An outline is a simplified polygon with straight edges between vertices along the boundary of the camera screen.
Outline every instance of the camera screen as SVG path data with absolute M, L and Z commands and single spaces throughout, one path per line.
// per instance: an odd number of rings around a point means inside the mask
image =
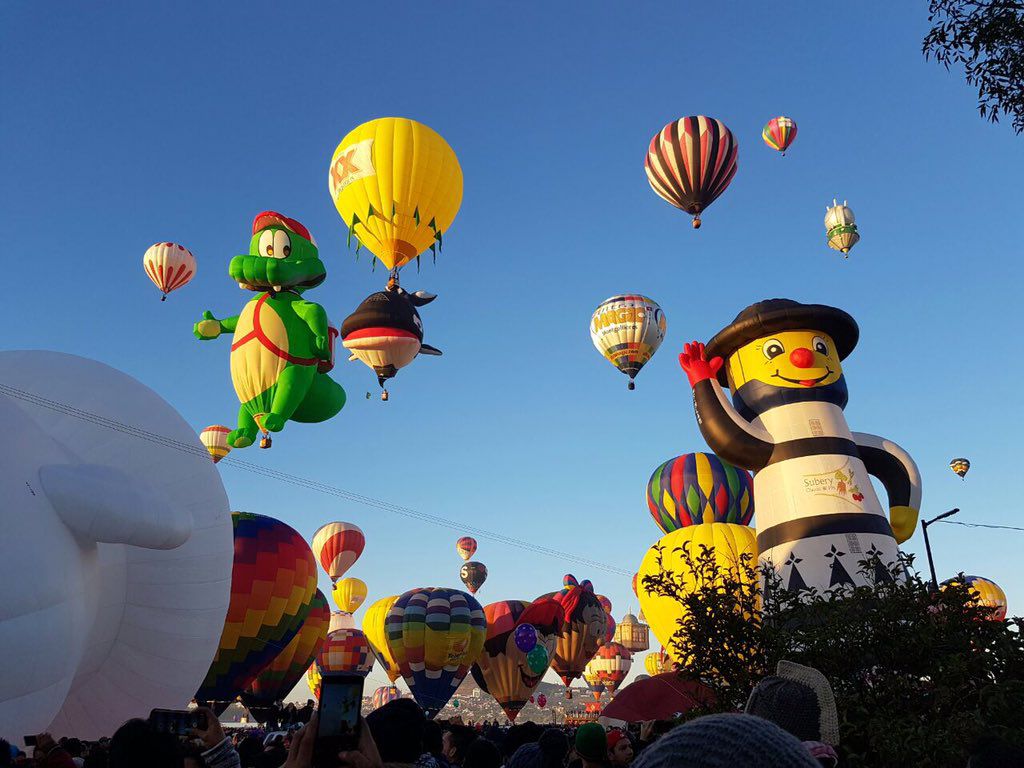
M 362 699 L 362 680 L 333 680 L 325 676 L 322 681 L 319 708 L 319 720 L 318 733 L 320 737 L 338 737 L 350 736 L 356 733 L 360 714 Z

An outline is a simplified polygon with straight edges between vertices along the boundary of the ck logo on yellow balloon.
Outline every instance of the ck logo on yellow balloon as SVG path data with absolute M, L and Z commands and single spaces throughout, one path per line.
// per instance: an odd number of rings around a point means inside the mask
M 855 481 L 854 473 L 848 463 L 836 470 L 803 476 L 802 480 L 805 493 L 816 496 L 825 496 L 841 499 L 859 507 L 864 497 Z
M 372 154 L 373 138 L 369 138 L 338 150 L 333 158 L 330 173 L 330 184 L 332 197 L 336 199 L 345 188 L 356 181 L 376 175 L 376 171 L 373 165 Z

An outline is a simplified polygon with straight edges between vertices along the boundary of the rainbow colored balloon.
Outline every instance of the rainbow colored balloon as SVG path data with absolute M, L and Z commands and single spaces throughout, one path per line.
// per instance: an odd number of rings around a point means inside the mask
M 482 607 L 471 595 L 450 588 L 418 588 L 402 594 L 388 612 L 386 622 L 388 645 L 405 681 L 417 702 L 431 719 L 447 704 L 481 652 L 486 637 L 487 625 Z
M 397 687 L 393 686 L 384 686 L 376 688 L 372 696 L 372 709 L 376 710 L 381 707 L 390 702 L 401 698 L 401 693 Z
M 365 635 L 360 629 L 338 629 L 328 634 L 316 662 L 321 674 L 352 674 L 364 677 L 372 670 L 374 656 Z
M 715 522 L 749 525 L 754 512 L 753 479 L 749 472 L 726 463 L 714 454 L 697 452 L 679 456 L 664 463 L 655 470 L 647 485 L 647 504 L 653 519 L 663 532 L 668 533 L 690 525 Z
M 762 132 L 762 138 L 769 147 L 784 154 L 786 150 L 792 144 L 796 137 L 798 128 L 796 122 L 790 118 L 783 116 L 779 116 L 768 121 Z
M 316 561 L 308 544 L 293 528 L 273 518 L 251 513 L 235 512 L 232 516 L 234 547 L 230 602 L 218 650 L 196 697 L 200 701 L 231 701 L 248 688 L 257 676 L 298 633 L 310 610 L 316 589 L 317 575 Z
M 320 697 L 320 690 L 322 674 L 318 665 L 315 660 L 307 670 L 306 675 L 307 684 L 311 692 L 318 701 Z
M 308 614 L 299 631 L 292 640 L 257 677 L 242 696 L 244 704 L 250 709 L 284 700 L 316 659 L 326 639 L 330 616 L 330 609 L 324 594 L 318 589 L 313 598 Z

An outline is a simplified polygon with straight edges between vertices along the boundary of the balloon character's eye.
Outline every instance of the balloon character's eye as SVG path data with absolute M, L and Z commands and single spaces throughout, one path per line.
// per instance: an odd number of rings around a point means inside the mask
M 278 258 L 287 258 L 291 251 L 291 244 L 289 234 L 282 230 L 276 230 L 274 233 L 274 243 L 272 255 Z
M 826 356 L 829 354 L 829 349 L 827 344 L 823 338 L 819 336 L 815 336 L 812 340 L 812 345 L 815 351 Z
M 274 256 L 274 231 L 268 230 L 261 233 L 258 246 L 258 254 L 262 256 Z
M 785 350 L 781 342 L 775 339 L 771 339 L 763 345 L 763 352 L 766 358 L 770 360 L 782 354 Z

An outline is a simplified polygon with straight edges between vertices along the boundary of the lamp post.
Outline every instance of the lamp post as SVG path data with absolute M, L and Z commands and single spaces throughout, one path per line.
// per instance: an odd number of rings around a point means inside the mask
M 959 508 L 955 508 L 937 516 L 930 520 L 922 522 L 922 529 L 925 541 L 927 555 L 931 574 L 933 591 L 938 591 L 938 585 L 928 534 L 928 526 L 936 522 L 949 517 L 959 512 Z

